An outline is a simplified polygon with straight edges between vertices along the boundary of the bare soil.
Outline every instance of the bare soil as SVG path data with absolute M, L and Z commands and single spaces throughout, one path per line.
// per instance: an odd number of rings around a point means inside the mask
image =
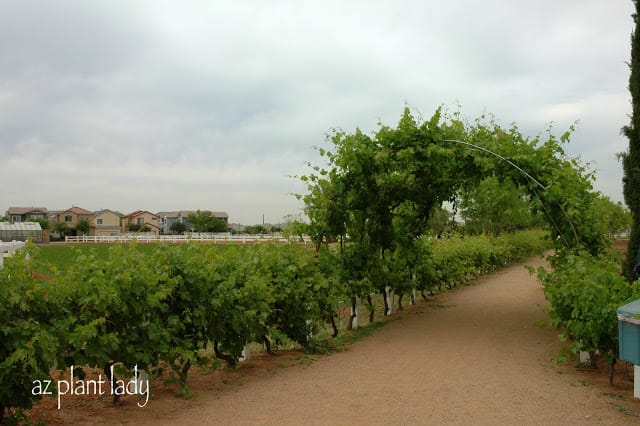
M 201 371 L 191 376 L 190 385 L 195 395 L 187 400 L 173 396 L 174 389 L 152 382 L 152 400 L 143 408 L 137 407 L 138 397 L 127 397 L 121 406 L 112 406 L 108 398 L 66 397 L 61 410 L 56 410 L 56 400 L 44 399 L 30 414 L 32 421 L 46 420 L 50 424 L 132 424 L 227 425 L 424 424 L 468 424 L 569 425 L 596 424 L 617 425 L 640 424 L 640 403 L 633 399 L 632 367 L 619 362 L 613 386 L 608 385 L 607 365 L 600 361 L 597 369 L 578 368 L 575 359 L 563 364 L 556 363 L 561 345 L 557 338 L 557 331 L 548 326 L 541 286 L 522 265 L 510 267 L 410 307 L 386 319 L 387 324 L 372 335 L 348 346 L 347 350 L 320 357 L 285 350 L 274 357 L 261 353 L 234 370 Z M 534 258 L 525 263 L 536 267 L 545 264 L 542 259 Z

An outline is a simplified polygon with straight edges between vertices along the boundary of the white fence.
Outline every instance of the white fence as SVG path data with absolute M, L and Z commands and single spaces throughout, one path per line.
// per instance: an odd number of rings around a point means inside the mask
M 4 262 L 4 258 L 13 256 L 17 250 L 21 249 L 25 246 L 25 242 L 20 241 L 4 242 L 0 241 L 0 268 L 2 268 Z
M 249 244 L 259 242 L 292 243 L 301 243 L 306 244 L 311 242 L 309 237 L 305 236 L 301 239 L 298 237 L 286 237 L 281 234 L 258 234 L 254 235 L 246 234 L 216 233 L 192 233 L 183 235 L 164 235 L 142 234 L 124 234 L 113 236 L 69 236 L 65 237 L 65 242 L 72 243 L 125 243 L 135 240 L 140 243 L 153 243 L 157 242 L 178 243 L 185 243 L 189 241 L 197 241 L 218 243 L 222 244 L 227 243 Z

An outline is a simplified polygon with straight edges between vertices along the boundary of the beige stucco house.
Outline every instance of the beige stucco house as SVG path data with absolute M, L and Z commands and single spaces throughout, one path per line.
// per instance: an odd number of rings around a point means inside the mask
M 121 230 L 121 222 L 122 214 L 108 209 L 104 209 L 99 211 L 94 212 L 93 216 L 90 222 L 91 226 L 89 234 L 93 236 L 111 236 L 118 235 Z
M 130 232 L 129 225 L 138 225 L 142 227 L 146 225 L 150 230 L 146 232 L 150 232 L 156 235 L 160 233 L 161 225 L 160 217 L 148 211 L 138 210 L 122 217 L 121 224 L 121 231 L 125 233 Z
M 71 208 L 58 213 L 55 217 L 55 221 L 60 223 L 65 223 L 69 229 L 66 235 L 74 235 L 77 233 L 76 228 L 77 225 L 80 220 L 85 219 L 91 224 L 94 213 L 85 209 L 75 206 Z

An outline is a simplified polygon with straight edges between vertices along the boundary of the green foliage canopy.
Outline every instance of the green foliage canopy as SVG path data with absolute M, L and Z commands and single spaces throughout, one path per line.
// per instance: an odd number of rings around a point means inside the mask
M 640 249 L 640 29 L 638 25 L 640 17 L 640 4 L 639 0 L 634 0 L 636 13 L 632 15 L 635 25 L 631 40 L 631 52 L 629 86 L 632 107 L 631 122 L 622 129 L 629 141 L 628 150 L 621 154 L 623 169 L 623 192 L 625 201 L 631 212 L 632 220 L 631 233 L 628 246 L 628 254 L 625 269 L 625 274 L 630 281 L 634 279 L 634 268 L 636 261 L 636 257 Z
M 192 230 L 196 232 L 227 232 L 227 226 L 225 221 L 216 217 L 209 211 L 204 211 L 198 210 L 194 213 L 192 213 L 187 216 L 187 222 L 192 225 Z
M 381 125 L 370 137 L 357 128 L 352 134 L 335 130 L 328 137 L 330 149 L 318 148 L 324 166 L 311 165 L 311 173 L 300 177 L 307 186 L 307 195 L 301 195 L 309 221 L 309 232 L 317 247 L 337 240 L 340 246 L 343 280 L 351 283 L 351 298 L 362 297 L 373 289 L 382 292 L 401 267 L 409 271 L 408 277 L 415 276 L 417 266 L 406 254 L 402 265 L 390 259 L 399 259 L 398 253 L 410 253 L 415 243 L 427 230 L 432 211 L 446 201 L 454 201 L 458 193 L 476 188 L 486 200 L 501 196 L 503 204 L 493 209 L 507 214 L 506 204 L 518 206 L 511 216 L 524 216 L 524 209 L 542 213 L 552 232 L 552 239 L 559 248 L 582 247 L 594 254 L 601 250 L 605 243 L 602 221 L 591 207 L 595 199 L 592 189 L 593 176 L 580 162 L 565 155 L 562 145 L 569 141 L 570 131 L 558 138 L 550 132 L 531 139 L 522 135 L 516 126 L 504 129 L 492 118 L 481 117 L 473 125 L 462 121 L 458 115 L 447 116 L 439 108 L 429 120 L 423 121 L 415 118 L 409 108 L 405 108 L 396 128 Z M 514 188 L 515 197 L 530 200 L 528 208 L 500 188 L 497 182 L 506 183 Z

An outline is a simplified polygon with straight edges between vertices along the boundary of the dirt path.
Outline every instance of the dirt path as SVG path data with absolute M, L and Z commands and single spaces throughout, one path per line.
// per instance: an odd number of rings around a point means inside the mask
M 151 401 L 147 408 L 128 407 L 125 422 L 133 424 L 170 424 L 191 425 L 214 424 L 226 425 L 243 424 L 301 425 L 330 424 L 512 424 L 525 425 L 631 424 L 640 423 L 640 404 L 630 400 L 628 382 L 619 373 L 616 388 L 599 383 L 607 378 L 603 373 L 576 372 L 573 366 L 556 366 L 550 361 L 558 355 L 558 343 L 555 330 L 538 326 L 546 317 L 540 306 L 544 301 L 539 285 L 520 264 L 479 280 L 476 285 L 457 289 L 405 312 L 373 335 L 352 345 L 349 350 L 322 357 L 313 362 L 260 374 L 218 390 L 200 393 L 190 401 L 177 400 L 166 405 L 160 401 Z M 540 265 L 543 260 L 531 259 L 527 264 Z M 107 408 L 113 414 L 124 407 Z

